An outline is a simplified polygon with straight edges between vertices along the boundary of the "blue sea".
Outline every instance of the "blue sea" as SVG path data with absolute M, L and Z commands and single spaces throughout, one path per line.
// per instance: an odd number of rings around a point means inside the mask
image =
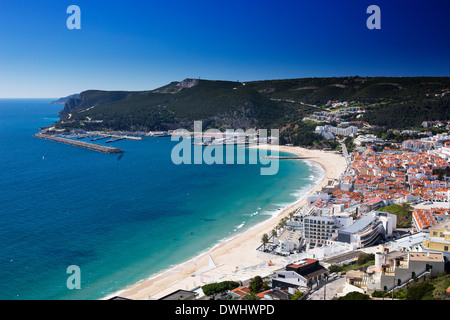
M 311 189 L 323 175 L 323 170 L 316 164 L 295 160 L 280 161 L 279 172 L 273 176 L 260 174 L 261 164 L 209 165 L 175 165 L 171 160 L 171 151 L 177 143 L 166 137 L 156 138 L 146 137 L 145 141 L 122 140 L 108 145 L 125 150 L 123 154 L 107 154 L 32 137 L 41 128 L 58 120 L 57 114 L 63 106 L 51 104 L 49 99 L 0 99 L 0 299 L 98 299 L 107 296 L 160 271 L 187 260 L 222 241 L 263 221 Z M 72 265 L 79 266 L 81 273 L 81 289 L 68 289 L 66 283 L 69 276 L 66 269 Z M 106 144 L 104 139 L 94 143 Z M 259 151 L 246 149 L 246 153 Z

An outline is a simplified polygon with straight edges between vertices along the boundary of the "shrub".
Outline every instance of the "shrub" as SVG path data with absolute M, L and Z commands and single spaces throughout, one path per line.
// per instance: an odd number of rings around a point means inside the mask
M 417 284 L 411 287 L 407 290 L 406 296 L 406 300 L 420 300 L 431 299 L 434 288 L 434 286 L 430 283 L 428 282 L 424 282 L 426 283 Z
M 331 265 L 329 265 L 331 266 L 327 269 L 331 272 L 329 273 L 340 272 L 343 270 L 343 267 L 338 265 L 333 265 L 335 264 Z
M 297 291 L 294 295 L 290 297 L 290 300 L 298 300 L 303 296 L 303 292 L 299 291 Z
M 375 259 L 375 255 L 373 254 L 361 253 L 358 257 L 357 264 L 359 265 L 363 265 L 368 262 Z
M 386 296 L 387 294 L 386 292 L 377 290 L 372 293 L 372 297 L 374 297 L 381 298 Z
M 371 300 L 370 296 L 359 292 L 349 292 L 349 293 L 342 297 L 340 297 L 336 300 Z

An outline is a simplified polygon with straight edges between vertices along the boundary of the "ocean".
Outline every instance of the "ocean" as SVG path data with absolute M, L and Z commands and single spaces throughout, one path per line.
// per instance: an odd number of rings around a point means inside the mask
M 107 154 L 32 137 L 41 127 L 49 125 L 58 120 L 57 114 L 63 106 L 50 104 L 51 99 L 0 99 L 0 299 L 7 300 L 25 299 L 31 300 L 52 299 L 100 299 L 165 269 L 187 260 L 226 239 L 269 218 L 279 210 L 308 192 L 324 174 L 322 167 L 310 162 L 295 160 L 281 160 L 277 175 L 260 175 L 261 164 L 195 165 L 175 165 L 171 160 L 171 151 L 177 143 L 166 137 L 154 138 L 146 137 L 144 141 L 121 140 L 107 145 L 125 150 L 124 154 Z M 79 266 L 81 273 L 81 289 L 68 289 L 66 283 L 69 276 L 66 269 L 72 265 Z M 104 139 L 95 143 L 105 144 Z M 258 150 L 246 150 L 247 154 Z

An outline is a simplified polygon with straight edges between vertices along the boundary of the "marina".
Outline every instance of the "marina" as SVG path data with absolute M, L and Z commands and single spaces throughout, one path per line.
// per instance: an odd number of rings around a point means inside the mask
M 106 142 L 106 143 L 110 143 L 118 141 L 125 139 L 124 137 L 113 137 L 107 141 Z
M 100 137 L 95 137 L 91 138 L 91 141 L 96 141 L 108 138 L 110 138 L 110 136 L 98 136 Z

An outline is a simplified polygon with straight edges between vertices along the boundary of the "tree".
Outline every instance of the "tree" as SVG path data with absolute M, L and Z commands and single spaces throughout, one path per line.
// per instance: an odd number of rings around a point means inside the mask
M 245 296 L 245 299 L 248 300 L 258 300 L 260 299 L 257 295 L 256 293 L 252 292 L 251 292 Z
M 271 233 L 273 237 L 276 237 L 277 235 L 277 230 L 276 229 L 272 229 Z
M 264 251 L 265 249 L 265 247 L 268 242 L 269 242 L 269 238 L 267 234 L 265 233 L 264 233 L 261 240 L 264 246 Z
M 267 288 L 267 285 L 265 284 L 260 276 L 256 276 L 250 281 L 249 286 L 250 292 L 256 294 L 262 291 Z
M 230 290 L 237 288 L 239 285 L 239 283 L 232 281 L 225 281 L 217 283 L 212 283 L 202 286 L 202 290 L 206 296 L 214 297 L 214 295 L 224 293 Z
M 346 139 L 345 137 L 344 143 L 346 147 L 348 152 L 352 152 L 355 146 L 353 142 L 355 140 L 351 137 L 347 137 Z

